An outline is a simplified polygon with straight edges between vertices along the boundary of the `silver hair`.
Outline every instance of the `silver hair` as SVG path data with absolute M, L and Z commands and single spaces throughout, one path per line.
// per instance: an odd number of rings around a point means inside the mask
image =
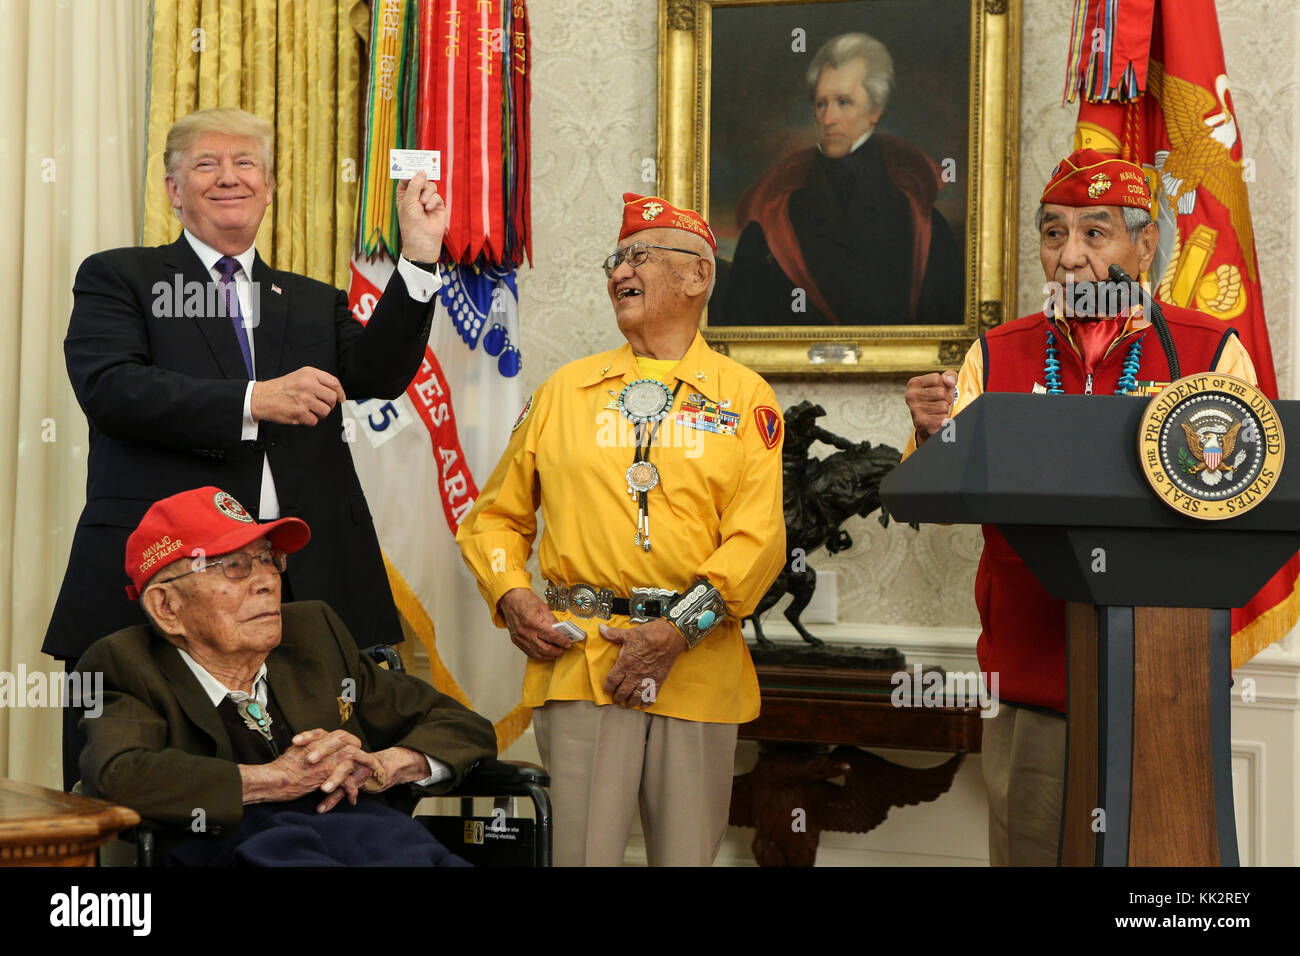
M 870 108 L 882 111 L 886 109 L 894 87 L 894 70 L 891 55 L 881 42 L 864 33 L 847 33 L 832 38 L 817 51 L 806 73 L 806 82 L 810 97 L 814 96 L 823 67 L 838 69 L 848 62 L 857 59 L 863 59 L 868 67 L 863 82 Z
M 1132 243 L 1137 243 L 1143 231 L 1147 226 L 1155 223 L 1147 210 L 1137 207 L 1126 206 L 1120 207 L 1125 227 Z M 1041 232 L 1045 214 L 1045 206 L 1041 203 L 1037 212 L 1035 221 L 1037 230 Z
M 699 252 L 700 257 L 708 261 L 712 266 L 710 282 L 706 290 L 705 303 L 709 301 L 713 293 L 716 282 L 716 257 L 709 243 L 702 237 L 693 233 L 686 233 L 691 238 L 686 242 L 687 247 L 692 247 Z

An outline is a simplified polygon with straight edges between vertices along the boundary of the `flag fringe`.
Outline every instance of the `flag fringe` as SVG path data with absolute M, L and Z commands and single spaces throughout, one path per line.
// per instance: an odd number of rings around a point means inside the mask
M 1288 635 L 1300 617 L 1300 575 L 1293 584 L 1292 592 L 1283 600 L 1257 617 L 1250 623 L 1231 636 L 1231 668 L 1235 669 L 1249 661 L 1266 647 Z
M 507 715 L 495 722 L 494 727 L 497 737 L 498 754 L 503 752 L 516 741 L 530 724 L 532 715 L 532 708 L 520 702 Z
M 431 680 L 435 687 L 468 708 L 473 709 L 468 697 L 444 665 L 437 650 L 435 629 L 432 620 L 416 594 L 384 552 L 383 557 L 396 607 L 425 647 L 430 660 Z
M 437 649 L 435 628 L 431 618 L 412 588 L 384 553 L 383 558 L 397 609 L 425 647 L 430 661 L 431 680 L 434 686 L 472 711 L 473 707 L 468 697 L 442 661 Z M 521 702 L 494 724 L 497 740 L 498 753 L 502 752 L 517 740 L 530 723 L 532 709 Z

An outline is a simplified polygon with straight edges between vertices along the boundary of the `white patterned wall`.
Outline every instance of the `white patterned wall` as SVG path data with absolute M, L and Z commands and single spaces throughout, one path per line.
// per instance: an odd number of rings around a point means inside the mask
M 566 360 L 621 344 L 597 264 L 615 240 L 623 190 L 652 191 L 642 174 L 656 152 L 657 0 L 536 0 L 529 6 L 534 30 L 533 130 L 533 202 L 535 267 L 520 279 L 525 387 L 532 388 Z M 1256 179 L 1250 193 L 1269 326 L 1283 397 L 1289 397 L 1293 296 L 1291 245 L 1297 204 L 1295 144 L 1297 72 L 1293 0 L 1220 0 L 1218 7 L 1228 69 L 1247 155 L 1255 159 Z M 823 553 L 812 555 L 812 566 L 837 572 L 841 620 L 929 626 L 976 626 L 972 592 L 980 535 L 972 528 L 881 528 L 874 517 L 847 522 L 855 547 L 832 558 Z M 1072 3 L 1067 0 L 1024 0 L 1022 45 L 1019 315 L 1036 307 L 1042 281 L 1031 215 L 1048 172 L 1071 145 L 1074 109 L 1060 106 Z M 902 448 L 909 430 L 901 379 L 856 383 L 785 381 L 773 383 L 784 407 L 806 397 L 826 407 L 824 426 L 849 438 L 886 442 Z

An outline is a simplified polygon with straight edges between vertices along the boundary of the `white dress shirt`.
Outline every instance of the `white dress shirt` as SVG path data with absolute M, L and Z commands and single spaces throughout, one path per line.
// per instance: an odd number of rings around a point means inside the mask
M 251 269 L 255 259 L 255 247 L 251 246 L 241 254 L 234 256 L 240 267 L 235 270 L 234 277 L 241 315 L 244 316 L 252 365 L 256 371 L 255 329 L 252 325 L 253 309 L 251 290 Z M 440 276 L 414 265 L 403 257 L 398 260 L 397 270 L 405 281 L 408 292 L 415 301 L 427 303 L 441 286 Z M 273 477 L 267 456 L 263 453 L 263 465 L 257 517 L 263 522 L 280 518 L 280 509 Z M 220 280 L 223 274 L 217 265 L 223 254 L 206 244 L 185 229 L 184 235 L 214 280 Z M 240 441 L 257 440 L 259 423 L 252 417 L 251 404 L 254 382 L 250 380 L 246 390 Z
M 228 696 L 237 704 L 251 698 L 255 700 L 265 709 L 267 705 L 268 693 L 267 670 L 265 663 L 261 665 L 254 681 L 253 694 L 229 689 L 196 661 L 184 649 L 177 647 L 178 652 L 184 662 L 197 679 L 214 708 L 218 706 Z M 429 763 L 430 775 L 425 779 L 415 782 L 415 786 L 428 786 L 453 776 L 453 772 L 449 766 L 427 755 L 423 755 Z

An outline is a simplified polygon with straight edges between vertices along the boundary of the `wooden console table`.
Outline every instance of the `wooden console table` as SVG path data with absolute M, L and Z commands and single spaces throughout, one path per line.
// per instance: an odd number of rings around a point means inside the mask
M 0 779 L 0 866 L 94 866 L 95 850 L 122 830 L 136 825 L 141 820 L 135 811 L 106 802 L 8 779 Z
M 813 866 L 821 830 L 867 832 L 883 822 L 891 808 L 934 800 L 948 790 L 965 754 L 980 751 L 981 723 L 979 706 L 916 706 L 909 701 L 897 708 L 891 700 L 893 671 L 762 665 L 756 667 L 762 696 L 760 717 L 740 728 L 739 737 L 760 741 L 760 758 L 752 771 L 736 778 L 733 788 L 730 823 L 757 829 L 752 851 L 761 866 Z M 906 768 L 858 749 L 873 747 L 952 753 L 954 757 L 934 768 Z

